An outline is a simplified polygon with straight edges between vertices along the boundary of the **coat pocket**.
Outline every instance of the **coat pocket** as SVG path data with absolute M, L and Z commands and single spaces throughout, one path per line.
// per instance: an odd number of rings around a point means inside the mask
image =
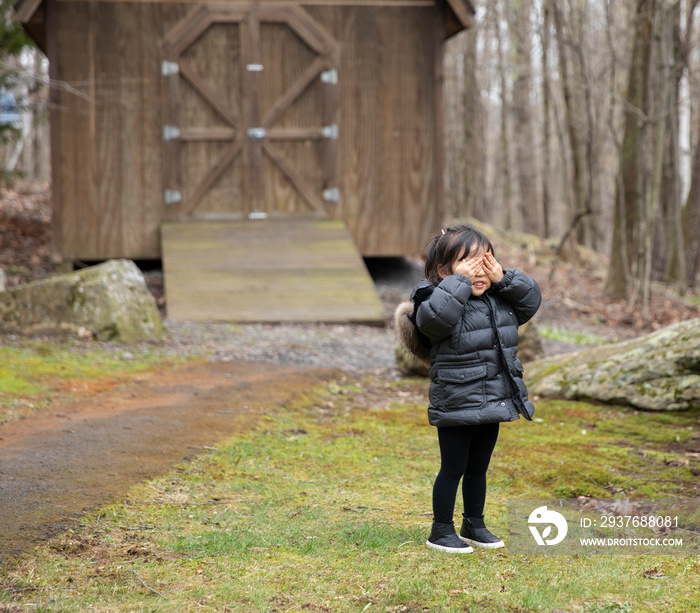
M 441 391 L 444 408 L 448 410 L 463 408 L 471 406 L 480 406 L 484 401 L 484 383 L 486 375 L 486 364 L 472 367 L 454 368 L 442 368 L 438 370 L 437 381 Z

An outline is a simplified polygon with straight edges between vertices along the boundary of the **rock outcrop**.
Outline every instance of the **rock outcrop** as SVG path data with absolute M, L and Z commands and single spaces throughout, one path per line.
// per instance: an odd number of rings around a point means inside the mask
M 166 334 L 162 319 L 152 296 L 148 291 L 142 273 L 131 260 L 111 260 L 104 263 L 78 271 L 25 284 L 0 293 L 0 327 L 3 331 L 24 334 L 49 333 L 88 333 L 98 340 L 116 340 L 129 343 L 151 340 L 162 340 Z
M 529 363 L 525 374 L 531 396 L 583 400 L 628 406 L 643 410 L 664 411 L 682 410 L 700 407 L 700 318 L 674 324 L 651 334 L 628 341 L 579 351 Z

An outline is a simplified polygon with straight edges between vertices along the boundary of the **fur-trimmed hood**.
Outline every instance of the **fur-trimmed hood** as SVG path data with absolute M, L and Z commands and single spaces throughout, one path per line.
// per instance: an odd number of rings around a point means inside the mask
M 394 317 L 397 340 L 418 360 L 429 366 L 432 342 L 418 328 L 416 324 L 416 312 L 419 305 L 431 295 L 434 288 L 430 283 L 424 280 L 416 286 L 411 295 L 410 300 L 401 302 L 396 309 Z
M 400 303 L 396 309 L 394 317 L 395 321 L 395 329 L 398 342 L 402 344 L 417 360 L 424 362 L 429 366 L 430 354 L 430 346 L 426 347 L 421 341 L 417 327 L 413 321 L 414 309 L 414 303 L 409 300 Z

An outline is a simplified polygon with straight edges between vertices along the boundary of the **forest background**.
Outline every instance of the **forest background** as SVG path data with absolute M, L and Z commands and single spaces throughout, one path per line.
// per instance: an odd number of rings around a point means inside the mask
M 472 216 L 506 230 L 523 231 L 553 240 L 562 253 L 577 243 L 609 256 L 606 290 L 610 296 L 648 308 L 652 281 L 662 281 L 682 294 L 695 291 L 700 264 L 700 22 L 699 0 L 471 0 L 476 12 L 474 27 L 451 38 L 446 44 L 445 71 L 446 202 L 448 218 Z M 46 58 L 35 48 L 14 19 L 11 0 L 2 0 L 0 34 L 0 166 L 5 183 L 17 177 L 49 182 L 48 89 L 58 86 L 84 96 L 88 83 L 50 83 Z

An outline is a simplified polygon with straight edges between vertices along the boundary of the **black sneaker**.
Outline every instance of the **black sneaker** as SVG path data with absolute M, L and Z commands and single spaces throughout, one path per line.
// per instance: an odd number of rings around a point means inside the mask
M 460 532 L 459 538 L 465 543 L 474 547 L 486 549 L 497 549 L 505 546 L 504 542 L 489 531 L 485 526 L 483 518 L 469 518 L 465 517 Z
M 453 522 L 445 524 L 433 522 L 431 533 L 425 545 L 429 548 L 450 553 L 469 553 L 473 552 L 473 548 L 461 540 L 456 533 Z

